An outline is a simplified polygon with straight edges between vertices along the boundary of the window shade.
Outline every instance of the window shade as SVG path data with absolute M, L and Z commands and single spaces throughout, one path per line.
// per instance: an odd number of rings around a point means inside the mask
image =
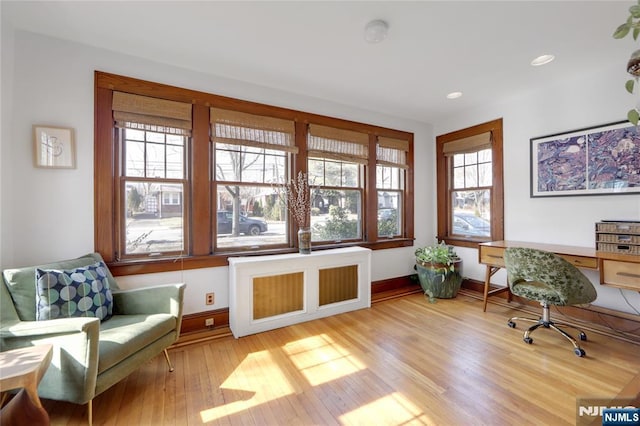
M 325 158 L 358 163 L 367 163 L 368 155 L 368 148 L 369 136 L 364 133 L 340 129 L 319 125 L 310 124 L 309 127 L 307 144 L 308 152 L 308 156 L 313 157 Z
M 376 163 L 379 165 L 404 168 L 408 168 L 406 161 L 406 153 L 409 149 L 409 142 L 410 141 L 384 137 L 378 137 Z
M 449 156 L 456 154 L 478 151 L 492 147 L 492 132 L 485 132 L 485 133 L 474 135 L 469 137 L 446 142 L 443 147 L 443 151 L 444 155 Z
M 192 128 L 192 105 L 186 103 L 114 91 L 113 96 L 112 106 L 116 127 L 127 128 L 183 134 L 189 134 Z
M 295 125 L 293 121 L 271 117 L 257 115 L 211 107 L 210 114 L 212 141 L 220 143 L 251 146 L 268 149 L 273 149 L 296 153 L 298 149 L 295 145 L 294 131 Z

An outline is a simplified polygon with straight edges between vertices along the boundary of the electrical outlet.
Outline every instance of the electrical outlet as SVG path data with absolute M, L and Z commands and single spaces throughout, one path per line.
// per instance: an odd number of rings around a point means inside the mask
M 209 318 L 205 319 L 205 326 L 209 327 L 213 327 L 214 325 L 214 319 L 212 318 Z
M 215 300 L 214 293 L 206 293 L 205 301 L 206 305 L 213 305 Z

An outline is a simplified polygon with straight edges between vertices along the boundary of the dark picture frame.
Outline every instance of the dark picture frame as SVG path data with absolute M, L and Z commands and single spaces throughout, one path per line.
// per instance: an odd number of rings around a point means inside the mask
M 531 180 L 530 197 L 537 197 L 628 194 L 633 193 L 640 193 L 640 129 L 626 120 L 613 123 L 545 136 L 530 139 L 531 164 L 530 162 Z

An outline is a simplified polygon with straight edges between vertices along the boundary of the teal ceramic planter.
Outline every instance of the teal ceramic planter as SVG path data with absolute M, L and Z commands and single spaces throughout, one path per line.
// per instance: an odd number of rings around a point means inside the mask
M 461 286 L 462 278 L 460 271 L 462 260 L 454 261 L 454 269 L 452 272 L 447 265 L 441 264 L 428 264 L 424 265 L 416 262 L 416 268 L 418 275 L 420 284 L 426 296 L 428 296 L 431 303 L 434 303 L 436 298 L 441 298 L 443 299 L 452 298 L 456 296 Z

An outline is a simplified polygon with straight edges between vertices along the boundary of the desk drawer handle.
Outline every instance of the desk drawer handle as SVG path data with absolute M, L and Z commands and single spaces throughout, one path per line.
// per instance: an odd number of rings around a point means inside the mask
M 636 274 L 623 272 L 617 272 L 618 277 L 619 276 L 635 278 L 640 278 L 640 274 Z
M 491 258 L 502 259 L 503 259 L 503 256 L 488 254 L 487 256 Z

